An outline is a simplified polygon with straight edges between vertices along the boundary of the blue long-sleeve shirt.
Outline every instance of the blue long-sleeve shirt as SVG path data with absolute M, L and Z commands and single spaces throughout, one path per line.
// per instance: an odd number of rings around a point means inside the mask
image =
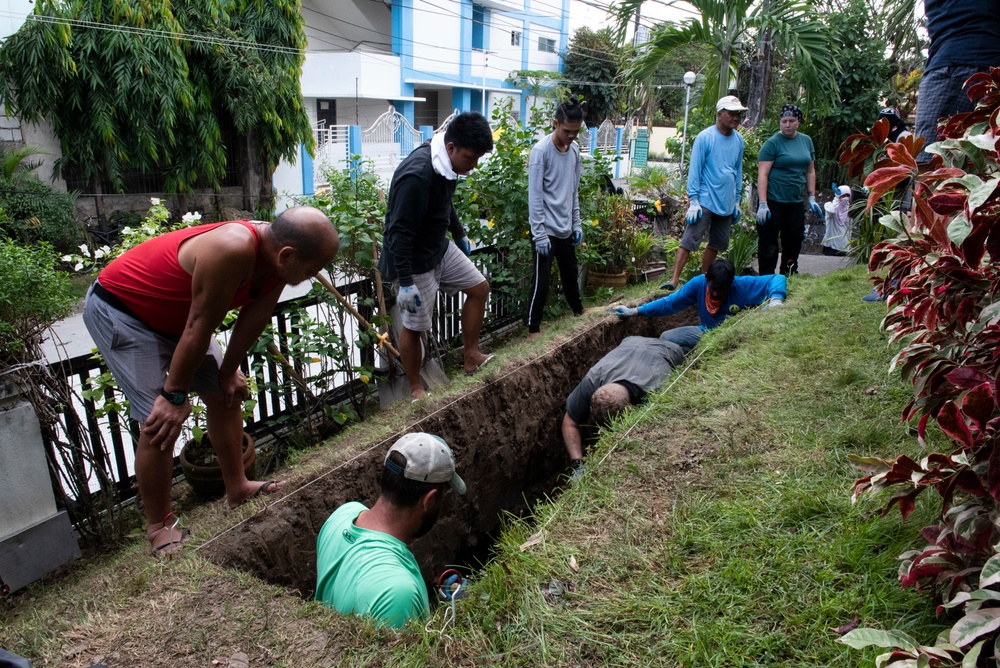
M 728 315 L 739 310 L 760 305 L 773 297 L 780 297 L 783 301 L 787 295 L 787 281 L 785 276 L 780 274 L 761 276 L 736 276 L 725 301 L 716 316 L 711 316 L 706 307 L 707 282 L 704 273 L 694 278 L 669 295 L 638 307 L 638 314 L 649 317 L 668 316 L 681 311 L 692 305 L 697 305 L 702 329 L 711 329 L 722 323 Z
M 716 214 L 723 216 L 732 214 L 740 197 L 740 190 L 742 186 L 742 162 L 744 151 L 744 140 L 741 134 L 734 129 L 729 136 L 723 135 L 714 124 L 699 133 L 692 146 L 687 187 L 688 198 L 699 200 L 701 206 Z

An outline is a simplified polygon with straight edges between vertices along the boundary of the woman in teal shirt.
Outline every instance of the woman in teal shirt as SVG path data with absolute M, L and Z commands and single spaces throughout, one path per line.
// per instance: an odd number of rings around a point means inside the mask
M 760 275 L 775 273 L 779 252 L 779 236 L 781 252 L 781 273 L 787 275 L 797 273 L 798 259 L 804 238 L 805 220 L 802 193 L 803 186 L 807 186 L 809 207 L 820 217 L 823 213 L 815 198 L 815 150 L 810 137 L 797 131 L 803 116 L 802 111 L 797 105 L 787 104 L 781 110 L 780 131 L 767 140 L 760 150 L 758 158 L 758 178 L 759 206 L 756 214 L 759 238 L 758 263 Z

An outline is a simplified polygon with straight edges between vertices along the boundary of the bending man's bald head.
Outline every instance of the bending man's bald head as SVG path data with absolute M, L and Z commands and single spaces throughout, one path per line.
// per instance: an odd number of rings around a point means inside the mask
M 294 249 L 300 258 L 306 262 L 320 262 L 325 265 L 332 261 L 339 247 L 339 237 L 333 224 L 323 212 L 316 208 L 308 206 L 296 206 L 288 209 L 277 216 L 270 226 L 271 239 L 276 248 L 290 247 Z

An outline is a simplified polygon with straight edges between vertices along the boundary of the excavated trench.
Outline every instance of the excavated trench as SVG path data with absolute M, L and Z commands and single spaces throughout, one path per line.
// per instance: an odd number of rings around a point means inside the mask
M 436 527 L 410 546 L 427 581 L 432 581 L 447 565 L 468 564 L 473 567 L 486 558 L 503 513 L 523 514 L 532 504 L 556 488 L 567 465 L 560 429 L 566 397 L 594 363 L 629 335 L 656 336 L 667 328 L 697 323 L 697 312 L 690 310 L 668 318 L 638 318 L 600 323 L 517 370 L 506 369 L 498 378 L 469 392 L 415 423 L 408 431 L 423 431 L 441 435 L 455 451 L 458 470 L 469 486 L 466 496 L 449 494 Z M 215 564 L 247 570 L 270 582 L 290 588 L 305 597 L 311 597 L 315 586 L 315 540 L 325 520 L 341 503 L 358 500 L 370 506 L 378 496 L 378 481 L 384 455 L 398 434 L 326 475 L 321 475 L 294 494 L 206 544 L 203 550 Z

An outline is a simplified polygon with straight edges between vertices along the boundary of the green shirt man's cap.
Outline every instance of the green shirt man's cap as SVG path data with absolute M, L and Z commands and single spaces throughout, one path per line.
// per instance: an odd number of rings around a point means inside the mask
M 399 438 L 387 452 L 384 464 L 390 471 L 411 480 L 430 483 L 438 483 L 449 482 L 453 490 L 463 496 L 467 489 L 464 480 L 455 472 L 455 459 L 452 451 L 445 441 L 436 435 L 421 432 L 407 433 Z M 398 452 L 406 458 L 406 464 L 403 468 L 390 460 L 389 455 L 393 452 Z

